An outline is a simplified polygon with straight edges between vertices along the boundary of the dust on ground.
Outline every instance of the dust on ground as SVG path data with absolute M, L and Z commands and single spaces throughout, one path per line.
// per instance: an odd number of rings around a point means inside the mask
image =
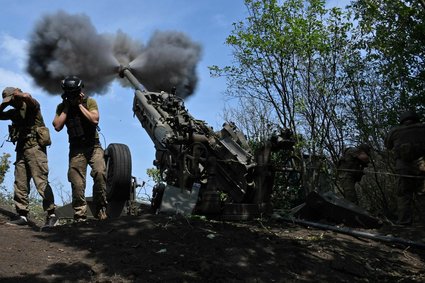
M 8 219 L 6 215 L 0 213 L 0 282 L 168 282 L 425 282 L 425 249 L 391 244 L 318 229 L 313 229 L 275 220 L 265 219 L 243 222 L 230 222 L 143 213 L 139 216 L 126 216 L 101 222 L 95 220 L 58 226 L 40 231 L 38 226 L 15 227 L 5 224 Z M 387 227 L 369 232 L 407 238 L 411 240 L 425 243 L 425 226 L 404 227 Z

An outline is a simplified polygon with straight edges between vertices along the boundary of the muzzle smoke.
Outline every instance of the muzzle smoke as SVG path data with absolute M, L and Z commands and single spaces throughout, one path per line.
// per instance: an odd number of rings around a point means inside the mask
M 119 65 L 130 66 L 132 72 L 145 87 L 149 91 L 169 91 L 176 86 L 178 96 L 186 97 L 194 92 L 197 83 L 196 66 L 201 56 L 201 48 L 199 44 L 193 42 L 184 34 L 180 32 L 156 32 L 146 45 L 131 38 L 120 30 L 115 34 L 98 34 L 90 20 L 85 14 L 73 15 L 60 11 L 55 14 L 44 16 L 37 24 L 30 38 L 29 51 L 29 58 L 27 70 L 38 85 L 51 94 L 61 94 L 60 82 L 66 75 L 76 75 L 83 79 L 85 86 L 84 91 L 89 94 L 106 92 L 112 80 L 118 78 L 117 70 Z

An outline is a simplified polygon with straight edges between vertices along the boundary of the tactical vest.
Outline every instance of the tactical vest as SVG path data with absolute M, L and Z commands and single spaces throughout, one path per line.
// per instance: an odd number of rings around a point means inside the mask
M 359 182 L 364 174 L 363 169 L 368 166 L 368 163 L 364 162 L 356 157 L 360 153 L 359 149 L 352 147 L 346 148 L 343 153 L 343 156 L 339 159 L 338 164 L 338 174 L 342 176 L 347 176 Z
M 421 123 L 417 123 L 415 124 L 399 126 L 390 133 L 390 138 L 393 144 L 393 147 L 396 158 L 408 162 L 412 161 L 420 157 L 425 155 L 425 125 Z
M 37 145 L 36 132 L 36 128 L 45 125 L 41 113 L 38 103 L 35 108 L 28 108 L 24 101 L 20 109 L 15 109 L 12 115 L 11 119 L 12 123 L 9 127 L 9 142 L 17 143 L 16 148 L 17 151 L 23 149 L 29 148 Z
M 68 112 L 67 117 L 65 124 L 67 128 L 67 132 L 69 137 L 69 142 L 71 147 L 76 146 L 92 146 L 99 143 L 97 132 L 97 126 L 92 123 L 86 118 L 77 105 L 70 107 Z M 84 99 L 82 105 L 87 109 L 87 99 Z

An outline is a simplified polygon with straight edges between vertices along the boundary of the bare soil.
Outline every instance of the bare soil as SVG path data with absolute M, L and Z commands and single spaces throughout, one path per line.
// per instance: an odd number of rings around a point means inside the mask
M 227 222 L 144 213 L 139 216 L 128 216 L 100 221 L 90 220 L 86 222 L 61 225 L 40 231 L 39 226 L 21 227 L 6 225 L 7 216 L 0 213 L 0 282 L 425 282 L 425 249 L 416 247 L 364 239 L 334 232 L 304 227 L 280 221 L 268 219 L 244 222 Z M 394 236 L 425 243 L 425 226 L 418 225 L 406 228 L 388 227 L 368 232 Z

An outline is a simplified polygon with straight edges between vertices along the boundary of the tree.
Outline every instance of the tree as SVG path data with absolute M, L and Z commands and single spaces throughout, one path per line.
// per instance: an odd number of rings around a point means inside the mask
M 356 0 L 347 9 L 325 8 L 324 1 L 316 0 L 245 0 L 248 16 L 245 20 L 235 23 L 233 30 L 225 42 L 232 47 L 235 63 L 231 66 L 210 66 L 212 75 L 226 77 L 228 83 L 227 94 L 238 99 L 238 108 L 228 111 L 227 119 L 232 119 L 248 133 L 248 138 L 264 137 L 266 124 L 289 128 L 296 134 L 300 157 L 307 154 L 306 164 L 314 164 L 318 168 L 316 161 L 325 157 L 331 159 L 335 167 L 343 149 L 363 141 L 372 145 L 376 154 L 373 166 L 364 185 L 365 194 L 376 199 L 368 199 L 370 205 L 387 211 L 390 205 L 387 197 L 393 195 L 394 182 L 378 173 L 391 171 L 388 165 L 392 164 L 391 157 L 383 147 L 383 141 L 390 127 L 396 124 L 400 108 L 416 108 L 425 112 L 424 79 L 425 15 L 421 0 Z M 312 179 L 313 188 L 319 182 Z
M 324 148 L 336 153 L 332 145 L 336 142 L 342 144 L 341 121 L 338 114 L 343 103 L 342 91 L 346 83 L 341 63 L 351 56 L 350 51 L 346 49 L 347 35 L 351 27 L 347 15 L 343 14 L 340 9 L 324 9 L 324 1 L 316 0 L 305 1 L 299 0 L 285 1 L 281 4 L 274 0 L 267 1 L 247 0 L 246 4 L 249 14 L 245 22 L 234 23 L 234 29 L 225 42 L 233 48 L 236 65 L 223 67 L 211 66 L 212 75 L 228 77 L 228 94 L 243 100 L 252 100 L 267 104 L 273 112 L 271 116 L 276 124 L 290 128 L 294 133 L 303 135 L 303 140 L 306 144 L 305 148 L 311 155 L 322 154 Z
M 245 0 L 249 15 L 245 20 L 234 24 L 234 29 L 225 42 L 232 47 L 235 65 L 221 67 L 215 66 L 209 67 L 214 76 L 225 76 L 228 80 L 228 94 L 239 99 L 239 103 L 243 108 L 238 111 L 230 111 L 237 123 L 241 122 L 246 131 L 257 130 L 249 136 L 262 136 L 262 127 L 246 126 L 246 121 L 260 122 L 266 118 L 269 124 L 291 129 L 297 138 L 300 157 L 306 154 L 309 158 L 317 160 L 317 156 L 329 155 L 335 163 L 344 145 L 346 134 L 345 128 L 347 121 L 342 114 L 346 112 L 347 99 L 345 95 L 349 79 L 344 70 L 344 63 L 354 52 L 348 48 L 348 36 L 352 27 L 347 13 L 343 13 L 340 9 L 326 9 L 324 0 L 291 0 L 282 2 L 274 0 Z M 265 118 L 264 109 L 269 109 Z M 347 132 L 353 136 L 357 132 Z M 245 113 L 243 119 L 239 113 Z
M 425 63 L 424 59 L 425 53 L 425 15 L 421 0 L 357 0 L 352 3 L 351 8 L 354 12 L 355 18 L 358 22 L 360 37 L 357 46 L 365 52 L 365 59 L 369 62 L 376 74 L 381 75 L 381 96 L 388 97 L 391 103 L 388 110 L 391 118 L 390 122 L 395 123 L 396 114 L 399 109 L 416 107 L 424 111 L 425 93 Z
M 273 117 L 274 113 L 271 105 L 260 100 L 254 99 L 238 99 L 238 107 L 229 107 L 224 109 L 224 119 L 228 122 L 237 121 L 237 126 L 245 135 L 247 140 L 254 142 L 263 142 L 277 129 L 277 125 L 275 123 L 276 119 Z
M 369 184 L 363 186 L 365 194 L 375 194 L 372 204 L 381 203 L 380 208 L 386 213 L 395 201 L 391 199 L 395 194 L 396 182 L 387 175 L 380 174 L 380 172 L 392 172 L 392 166 L 394 162 L 390 153 L 386 152 L 383 146 L 383 141 L 390 128 L 398 123 L 398 116 L 404 109 L 415 109 L 425 114 L 425 92 L 424 88 L 425 78 L 424 62 L 425 40 L 425 15 L 421 0 L 354 0 L 348 8 L 353 12 L 357 24 L 351 41 L 357 53 L 349 59 L 346 71 L 350 78 L 349 91 L 348 95 L 352 97 L 348 116 L 357 121 L 353 124 L 362 129 L 362 133 L 371 142 L 377 153 L 373 169 L 376 173 L 365 179 L 376 181 L 374 187 Z

